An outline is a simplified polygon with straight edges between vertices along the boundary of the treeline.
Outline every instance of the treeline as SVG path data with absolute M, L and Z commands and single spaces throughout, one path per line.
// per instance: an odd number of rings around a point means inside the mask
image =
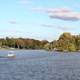
M 69 33 L 66 32 L 61 35 L 60 36 L 58 40 L 55 40 L 51 42 L 46 44 L 45 47 L 45 49 L 50 50 L 64 51 L 80 51 L 80 35 L 72 35 Z
M 41 41 L 33 39 L 29 39 L 19 38 L 11 38 L 7 37 L 5 38 L 1 38 L 0 41 L 0 48 L 10 48 L 23 49 L 43 49 L 45 44 L 50 43 L 46 40 L 43 40 Z
M 58 40 L 55 40 L 51 42 L 49 42 L 46 40 L 41 40 L 43 41 L 33 39 L 29 39 L 19 38 L 8 38 L 10 37 L 2 38 L 0 40 L 0 47 L 3 48 L 9 48 L 24 49 L 42 49 L 49 50 L 64 51 L 80 51 L 80 35 L 71 35 L 70 33 L 64 32 L 66 33 L 61 34 Z

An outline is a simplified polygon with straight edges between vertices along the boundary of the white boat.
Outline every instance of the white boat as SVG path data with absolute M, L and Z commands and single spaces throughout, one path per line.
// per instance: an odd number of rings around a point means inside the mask
M 14 51 L 9 51 L 9 52 L 7 56 L 7 57 L 11 58 L 16 57 L 16 54 L 15 56 Z

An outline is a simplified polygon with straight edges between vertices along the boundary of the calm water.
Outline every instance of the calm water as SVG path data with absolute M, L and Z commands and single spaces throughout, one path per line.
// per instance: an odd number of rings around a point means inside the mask
M 6 59 L 0 58 L 0 80 L 80 80 L 80 55 L 77 51 L 76 55 L 75 53 L 70 54 L 70 53 L 65 54 L 67 53 L 51 52 L 44 51 L 42 50 L 43 51 L 37 50 L 16 50 L 14 51 L 17 57 L 15 59 L 5 58 Z M 0 50 L 0 55 L 6 55 L 8 54 L 8 50 Z

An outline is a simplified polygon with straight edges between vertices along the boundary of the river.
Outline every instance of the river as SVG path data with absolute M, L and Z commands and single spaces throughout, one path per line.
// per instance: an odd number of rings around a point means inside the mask
M 80 80 L 80 53 L 78 52 L 67 53 L 55 52 L 50 52 L 42 50 L 14 50 L 15 55 L 16 53 L 16 58 L 0 58 L 0 80 Z M 9 53 L 10 50 L 0 50 L 0 55 L 5 56 Z

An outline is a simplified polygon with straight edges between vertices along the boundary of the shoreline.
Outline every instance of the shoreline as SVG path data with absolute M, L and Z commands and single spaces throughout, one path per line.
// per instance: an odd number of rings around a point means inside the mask
M 22 49 L 10 48 L 0 48 L 0 50 L 9 50 L 13 51 L 18 50 L 22 51 L 23 50 L 33 50 L 34 51 L 39 50 L 43 51 L 41 50 L 49 52 L 54 52 L 67 53 L 71 53 L 80 52 L 80 50 L 76 51 L 63 51 L 51 50 L 39 49 Z
M 13 48 L 15 49 L 7 48 L 0 48 L 0 50 L 42 50 L 47 51 L 44 49 L 19 49 Z

